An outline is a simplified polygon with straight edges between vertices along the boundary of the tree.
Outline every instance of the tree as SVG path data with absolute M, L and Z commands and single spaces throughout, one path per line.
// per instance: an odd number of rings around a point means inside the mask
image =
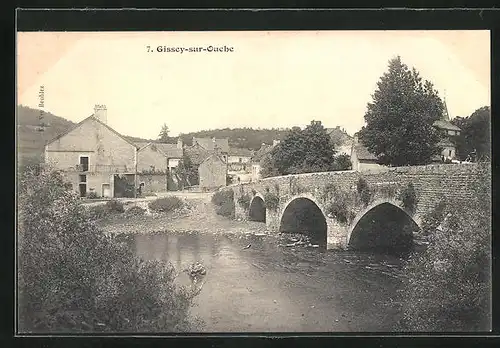
M 198 169 L 193 163 L 190 157 L 186 154 L 184 154 L 182 159 L 179 163 L 177 168 L 177 172 L 180 177 L 182 181 L 182 186 L 191 186 L 199 184 L 199 178 Z
M 359 133 L 359 138 L 367 148 L 371 152 L 377 156 L 379 163 L 397 166 L 426 164 L 430 162 L 433 156 L 439 154 L 441 150 L 438 145 L 441 136 L 432 124 L 442 116 L 443 104 L 431 82 L 422 80 L 418 72 L 414 67 L 411 71 L 405 64 L 403 64 L 399 56 L 389 61 L 389 71 L 383 75 L 378 83 L 378 88 L 372 96 L 374 102 L 368 103 L 367 111 L 364 117 L 366 124 Z
M 349 155 L 345 154 L 341 154 L 335 157 L 334 170 L 340 170 L 338 171 L 345 170 L 350 170 L 352 167 L 351 158 Z
M 169 127 L 164 123 L 157 140 L 163 143 L 167 143 L 170 141 L 169 132 Z
M 456 117 L 450 122 L 461 129 L 460 135 L 455 137 L 454 140 L 457 146 L 458 154 L 461 159 L 465 160 L 469 154 L 476 150 L 477 158 L 490 158 L 491 148 L 491 136 L 490 132 L 491 118 L 491 111 L 489 107 L 483 106 L 475 111 L 468 117 Z
M 266 162 L 266 167 L 264 167 L 264 174 L 272 173 L 280 175 L 327 171 L 334 169 L 334 158 L 335 154 L 334 145 L 331 140 L 325 129 L 319 121 L 313 121 L 303 130 L 295 126 L 280 144 L 274 147 L 270 153 L 270 157 Z

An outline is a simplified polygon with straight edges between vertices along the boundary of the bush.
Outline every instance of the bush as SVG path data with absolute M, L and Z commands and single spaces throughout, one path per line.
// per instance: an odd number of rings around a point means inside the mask
M 148 204 L 148 206 L 151 211 L 160 212 L 171 212 L 179 209 L 183 207 L 185 205 L 184 204 L 183 200 L 175 196 L 167 196 L 169 197 L 160 198 L 153 201 Z
M 235 214 L 234 198 L 234 194 L 233 190 L 221 190 L 223 191 L 218 191 L 213 194 L 211 201 L 216 206 L 215 213 L 222 216 L 234 218 Z
M 27 175 L 20 183 L 19 197 L 18 264 L 18 295 L 19 331 L 28 333 L 129 332 L 160 332 L 187 331 L 195 328 L 196 323 L 189 314 L 193 294 L 174 284 L 175 272 L 170 264 L 156 261 L 142 261 L 136 257 L 130 247 L 116 238 L 106 236 L 88 216 L 88 210 L 81 205 L 74 193 L 64 189 L 62 177 L 56 172 L 45 170 L 38 174 Z
M 221 190 L 223 191 L 218 191 L 213 194 L 211 200 L 214 205 L 219 206 L 220 206 L 225 202 L 233 201 L 234 199 L 234 192 L 231 190 Z
M 414 214 L 416 207 L 417 203 L 417 199 L 416 194 L 413 183 L 410 182 L 403 190 L 400 194 L 399 196 L 399 200 L 401 200 L 403 207 Z
M 428 214 L 424 228 L 428 229 L 430 244 L 424 252 L 413 254 L 405 268 L 406 280 L 404 290 L 401 294 L 404 316 L 401 326 L 403 330 L 420 331 L 486 331 L 491 329 L 490 295 L 491 287 L 490 251 L 491 243 L 491 193 L 489 175 L 483 173 L 478 180 L 482 181 L 473 191 L 474 196 L 471 201 L 453 200 L 441 204 L 432 212 Z
M 266 191 L 264 195 L 264 199 L 266 208 L 272 210 L 276 211 L 278 209 L 279 205 L 279 196 L 269 191 Z
M 226 217 L 234 218 L 235 214 L 234 202 L 226 202 L 221 205 L 216 207 L 216 214 Z
M 126 213 L 126 214 L 136 216 L 144 215 L 146 209 L 143 208 L 138 206 L 133 206 L 127 210 Z
M 238 203 L 243 209 L 248 210 L 250 206 L 251 200 L 251 199 L 249 195 L 245 193 L 239 197 L 237 201 Z
M 372 197 L 372 193 L 368 185 L 368 184 L 364 178 L 360 177 L 357 182 L 357 192 L 360 198 L 361 202 L 366 206 L 368 205 Z
M 91 199 L 96 199 L 100 198 L 95 191 L 93 191 L 89 192 L 86 196 L 86 198 Z
M 107 216 L 109 212 L 108 208 L 104 205 L 98 205 L 96 206 L 92 206 L 88 207 L 88 213 L 91 219 L 98 220 L 103 218 Z
M 107 201 L 105 205 L 106 208 L 109 213 L 122 213 L 125 211 L 124 208 L 123 203 L 117 200 L 113 199 L 108 201 Z

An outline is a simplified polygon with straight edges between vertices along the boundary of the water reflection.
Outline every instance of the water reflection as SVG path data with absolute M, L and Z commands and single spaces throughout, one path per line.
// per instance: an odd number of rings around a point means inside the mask
M 203 288 L 196 301 L 197 306 L 192 310 L 206 322 L 206 331 L 391 331 L 400 314 L 388 305 L 400 285 L 401 258 L 389 255 L 348 251 L 343 252 L 327 251 L 302 246 L 284 247 L 277 236 L 256 236 L 251 234 L 231 233 L 219 235 L 167 232 L 159 235 L 137 235 L 129 241 L 139 257 L 146 259 L 157 259 L 169 261 L 180 271 L 195 262 L 201 262 L 207 270 Z M 181 282 L 187 284 L 187 277 L 181 278 Z

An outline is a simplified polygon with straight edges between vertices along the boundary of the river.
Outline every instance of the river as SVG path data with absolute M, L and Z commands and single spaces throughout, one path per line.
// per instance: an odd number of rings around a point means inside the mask
M 210 234 L 193 231 L 179 233 L 171 230 L 164 233 L 134 235 L 129 238 L 130 245 L 138 256 L 144 259 L 154 259 L 170 261 L 179 272 L 178 281 L 183 285 L 190 286 L 192 282 L 185 272 L 180 272 L 195 262 L 201 262 L 206 269 L 206 275 L 198 285 L 202 287 L 191 313 L 204 320 L 204 332 L 339 332 L 394 331 L 402 313 L 395 300 L 401 281 L 402 259 L 395 256 L 362 252 L 330 251 L 304 246 L 284 246 L 282 241 L 274 235 L 259 234 L 249 223 L 246 233 L 230 233 Z

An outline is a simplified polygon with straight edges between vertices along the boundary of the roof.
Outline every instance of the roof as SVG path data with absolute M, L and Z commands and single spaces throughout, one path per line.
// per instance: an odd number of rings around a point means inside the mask
M 177 144 L 159 143 L 155 144 L 167 157 L 172 158 L 182 158 L 183 156 L 183 149 L 177 147 Z
M 243 156 L 250 157 L 253 155 L 253 151 L 249 150 L 250 149 L 242 148 L 230 147 L 229 150 L 229 155 L 232 156 Z
M 344 145 L 352 141 L 353 138 L 347 134 L 344 130 L 338 126 L 335 128 L 326 128 L 326 131 L 336 146 Z
M 211 154 L 213 155 L 210 155 L 201 162 L 200 165 L 205 162 L 211 159 L 216 159 L 220 161 L 221 163 L 226 164 L 226 162 L 219 156 L 215 154 Z
M 253 163 L 254 162 L 258 162 L 273 149 L 273 146 L 271 145 L 266 144 L 262 144 L 261 148 L 255 152 L 252 158 Z
M 227 138 L 221 139 L 217 139 L 209 138 L 199 138 L 193 137 L 193 145 L 198 144 L 202 147 L 207 150 L 212 151 L 215 149 L 214 144 L 224 152 L 228 153 L 229 151 L 229 147 L 228 140 Z
M 60 134 L 48 142 L 47 141 L 47 145 L 48 145 L 68 134 L 79 127 L 86 122 L 90 120 L 97 122 L 101 125 L 105 127 L 114 133 L 122 139 L 137 149 L 139 148 L 139 146 L 128 139 L 106 124 L 104 123 L 92 114 L 78 123 L 73 127 L 68 130 L 67 131 Z
M 168 158 L 179 158 L 179 159 L 183 157 L 183 150 L 178 148 L 177 149 L 177 144 L 170 144 L 154 142 L 147 142 L 149 143 L 141 142 L 136 142 L 136 144 L 141 144 L 139 151 L 149 146 L 154 145 L 155 145 L 158 150 Z
M 452 124 L 448 121 L 444 119 L 441 119 L 436 121 L 432 124 L 436 127 L 441 129 L 450 130 L 460 131 L 461 129 L 458 127 Z
M 194 165 L 198 165 L 202 163 L 205 159 L 209 157 L 212 153 L 199 145 L 192 145 L 194 146 L 186 147 L 184 151 Z
M 366 148 L 363 144 L 358 143 L 354 145 L 353 146 L 353 151 L 355 151 L 357 156 L 358 160 L 377 160 L 377 157 Z

